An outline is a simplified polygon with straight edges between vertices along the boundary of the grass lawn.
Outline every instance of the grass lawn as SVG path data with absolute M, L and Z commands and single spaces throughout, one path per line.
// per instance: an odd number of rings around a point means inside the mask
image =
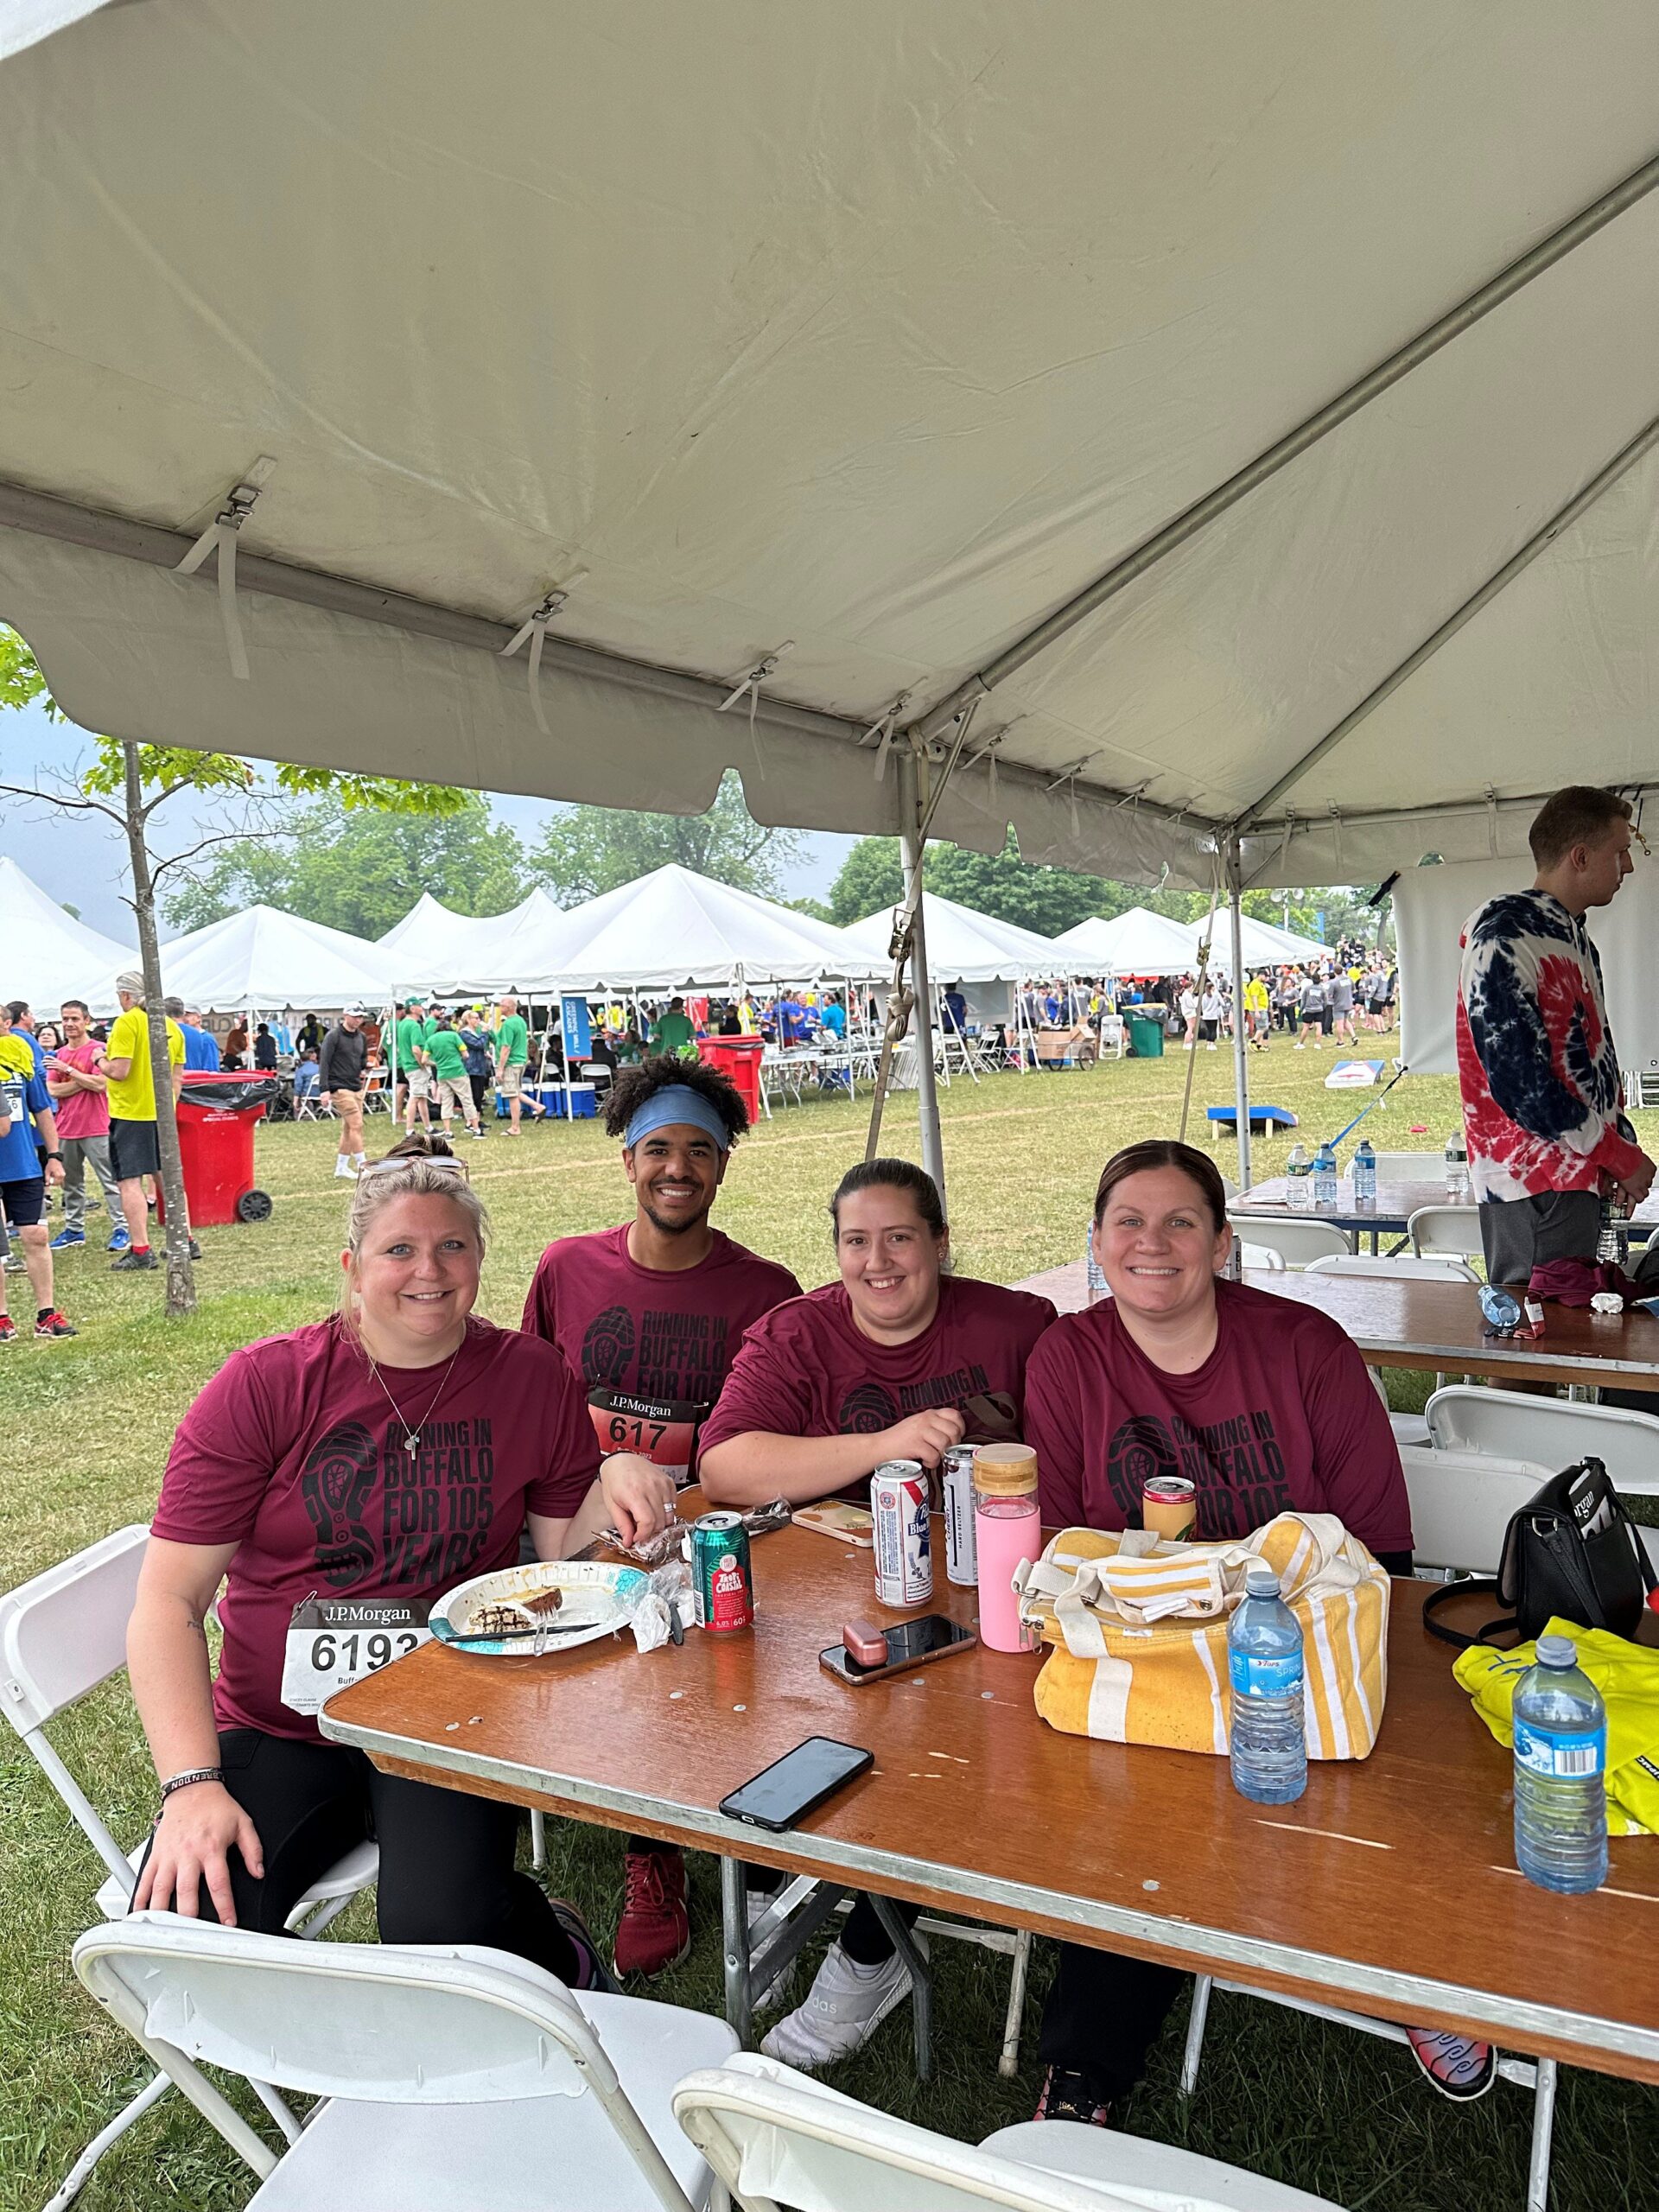
M 334 1301 L 345 1194 L 329 1175 L 334 1130 L 309 1124 L 260 1130 L 258 1176 L 276 1203 L 269 1224 L 202 1231 L 201 1312 L 183 1325 L 162 1320 L 159 1280 L 109 1275 L 100 1232 L 84 1251 L 60 1256 L 59 1300 L 82 1333 L 60 1345 L 22 1342 L 4 1354 L 10 1447 L 0 1487 L 0 1587 L 13 1585 L 119 1525 L 149 1518 L 173 1427 L 199 1386 L 237 1345 L 318 1317 Z M 1396 2049 L 1255 2002 L 1216 1999 L 1199 2092 L 1188 2108 L 1175 2094 L 1184 2006 L 1166 2032 L 1128 2124 L 1359 2207 L 1396 2212 L 1496 2212 L 1523 2203 L 1530 2101 L 1501 2083 L 1482 2104 L 1457 2109 L 1432 2094 Z M 7 1733 L 0 1910 L 0 2212 L 36 2212 L 81 2148 L 145 2077 L 143 2058 L 86 2001 L 67 1966 L 72 1942 L 92 1920 L 101 1869 L 29 1758 Z M 1121 1143 L 1177 1130 L 1187 1058 L 1111 1063 L 1090 1072 L 957 1082 L 943 1098 L 957 1270 L 1006 1282 L 1080 1252 L 1099 1165 Z M 1035 2028 L 1051 1962 L 1040 1943 L 1020 2081 L 996 2075 L 1007 1963 L 962 1944 L 936 1947 L 943 2031 L 936 2079 L 923 2088 L 910 2072 L 905 2009 L 836 2081 L 852 2094 L 967 2139 L 1030 2114 L 1039 2081 Z M 613 1148 L 592 1124 L 531 1129 L 518 1145 L 494 1137 L 469 1157 L 495 1222 L 481 1310 L 515 1323 L 537 1255 L 550 1238 L 621 1219 L 626 1190 Z M 861 1154 L 866 1108 L 816 1101 L 766 1123 L 735 1154 L 716 1218 L 728 1232 L 818 1285 L 832 1274 L 824 1201 L 841 1172 Z M 1558 2106 L 1552 2212 L 1618 2212 L 1649 2203 L 1659 2161 L 1659 2103 L 1646 2088 L 1571 2072 Z M 172 2096 L 107 2157 L 82 2200 L 89 2212 L 242 2206 L 252 2177 L 203 2121 Z M 120 1680 L 55 1728 L 57 1745 L 130 1841 L 153 1813 L 154 1777 Z M 1363 1101 L 1319 1089 L 1331 1058 L 1292 1054 L 1282 1040 L 1252 1062 L 1254 1095 L 1300 1113 L 1304 1136 L 1334 1131 Z M 604 1831 L 551 1823 L 552 1880 L 607 1932 L 620 1907 L 620 1852 Z M 1452 1079 L 1407 1077 L 1370 1124 L 1378 1147 L 1438 1153 L 1456 1118 Z M 696 1947 L 657 1993 L 713 2011 L 721 2006 L 717 1868 L 694 1861 Z M 1231 1094 L 1226 1050 L 1195 1057 L 1193 1119 Z M 1457 1868 L 1423 1867 L 1424 1914 L 1457 1912 Z M 916 1156 L 913 1100 L 890 1104 L 886 1148 Z M 1256 1146 L 1257 1174 L 1280 1172 L 1289 1142 Z M 337 1925 L 341 1935 L 372 1936 L 372 1910 L 361 1904 Z M 1659 1137 L 1658 1113 L 1637 1117 L 1650 1150 Z M 1039 1809 L 1007 1806 L 1000 1817 L 1040 1818 Z M 27 1286 L 7 1281 L 21 1317 Z

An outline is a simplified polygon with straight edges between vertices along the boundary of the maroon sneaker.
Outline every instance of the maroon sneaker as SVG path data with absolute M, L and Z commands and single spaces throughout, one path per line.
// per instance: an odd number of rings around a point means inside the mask
M 625 1857 L 625 1901 L 615 1938 L 613 1961 L 618 1975 L 655 1976 L 685 1958 L 690 1947 L 687 1880 L 682 1852 L 676 1847 L 664 1847 L 646 1851 L 628 1851 Z

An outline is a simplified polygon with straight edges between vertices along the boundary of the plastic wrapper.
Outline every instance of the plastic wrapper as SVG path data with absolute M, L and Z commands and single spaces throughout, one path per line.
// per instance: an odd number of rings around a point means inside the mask
M 639 1544 L 624 1544 L 614 1528 L 602 1531 L 598 1541 L 645 1568 L 656 1568 L 683 1552 L 690 1523 L 675 1522 Z M 780 1498 L 765 1505 L 745 1510 L 741 1516 L 742 1523 L 752 1540 L 789 1523 L 793 1513 L 788 1502 Z
M 682 1643 L 684 1629 L 693 1618 L 693 1595 L 689 1564 L 682 1558 L 672 1558 L 652 1572 L 646 1586 L 639 1595 L 629 1616 L 637 1648 L 641 1653 L 654 1650 L 669 1642 Z

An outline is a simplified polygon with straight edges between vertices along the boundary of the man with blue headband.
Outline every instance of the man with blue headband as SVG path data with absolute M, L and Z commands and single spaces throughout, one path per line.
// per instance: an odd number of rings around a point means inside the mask
M 801 1290 L 793 1274 L 713 1230 L 708 1219 L 734 1146 L 748 1127 L 747 1107 L 728 1077 L 703 1064 L 660 1053 L 619 1071 L 606 1098 L 606 1129 L 623 1142 L 623 1163 L 636 1200 L 633 1218 L 613 1229 L 559 1239 L 543 1251 L 527 1298 L 521 1326 L 558 1344 L 584 1382 L 602 1454 L 639 1453 L 686 1483 L 695 1464 L 697 1440 L 749 1325 Z M 625 1904 L 614 1948 L 618 1974 L 656 1974 L 683 1957 L 691 1942 L 684 1866 L 678 1849 L 636 1837 L 627 1845 Z

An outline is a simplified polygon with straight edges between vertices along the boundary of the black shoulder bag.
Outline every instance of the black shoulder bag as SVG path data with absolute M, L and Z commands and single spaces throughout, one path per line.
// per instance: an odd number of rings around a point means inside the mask
M 1509 1521 L 1497 1577 L 1465 1579 L 1435 1591 L 1424 1604 L 1424 1624 L 1435 1637 L 1462 1649 L 1514 1630 L 1518 1642 L 1532 1642 L 1556 1616 L 1586 1629 L 1603 1629 L 1632 1638 L 1656 1579 L 1641 1538 L 1599 1459 L 1589 1458 L 1553 1477 Z M 1478 1636 L 1466 1635 L 1434 1618 L 1442 1605 L 1474 1592 L 1491 1592 L 1510 1612 L 1486 1624 Z

